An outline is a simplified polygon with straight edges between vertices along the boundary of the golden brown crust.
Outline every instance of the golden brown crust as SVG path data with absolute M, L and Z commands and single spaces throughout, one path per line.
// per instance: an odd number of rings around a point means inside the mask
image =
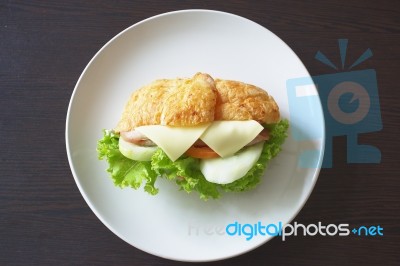
M 120 121 L 115 129 L 116 132 L 129 131 L 139 126 L 150 125 L 193 126 L 218 120 L 255 120 L 261 123 L 274 123 L 278 122 L 280 118 L 279 109 L 274 99 L 263 90 L 255 86 L 241 82 L 235 81 L 217 79 L 214 81 L 208 74 L 198 73 L 191 79 L 165 79 L 157 80 L 150 84 L 141 88 L 134 92 L 126 105 Z
M 215 120 L 255 120 L 261 123 L 265 123 L 267 124 L 279 122 L 280 118 L 279 108 L 272 96 L 260 88 L 253 85 L 247 84 L 242 82 L 227 80 L 216 79 L 215 82 L 218 93 L 217 104 L 215 110 Z
M 136 127 L 146 125 L 193 126 L 213 121 L 217 94 L 213 78 L 206 74 L 198 73 L 191 79 L 165 79 L 157 80 L 150 84 L 134 92 L 126 105 L 120 121 L 115 129 L 116 132 L 129 131 Z

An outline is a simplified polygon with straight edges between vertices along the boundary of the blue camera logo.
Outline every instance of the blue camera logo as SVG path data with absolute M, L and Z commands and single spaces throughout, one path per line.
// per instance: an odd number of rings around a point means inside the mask
M 312 128 L 319 115 L 312 111 L 313 106 L 318 107 L 319 103 L 319 97 L 309 87 L 315 84 L 318 90 L 323 110 L 326 127 L 325 152 L 322 168 L 332 168 L 332 137 L 337 136 L 347 136 L 347 163 L 381 163 L 381 153 L 379 149 L 371 145 L 358 143 L 358 134 L 376 132 L 382 130 L 382 124 L 376 75 L 375 69 L 368 69 L 315 76 L 291 79 L 287 81 L 287 88 L 291 121 L 301 121 L 302 125 Z M 308 150 L 302 154 L 299 161 L 301 167 L 315 167 L 309 163 L 319 152 L 314 150 Z M 323 137 L 316 135 L 305 135 L 295 127 L 291 130 L 296 141 L 311 141 Z M 339 44 L 342 66 L 344 70 L 347 46 L 347 39 L 340 39 Z M 318 50 L 315 58 L 325 64 L 337 70 L 339 68 Z M 349 70 L 371 57 L 373 52 L 369 48 L 349 68 Z

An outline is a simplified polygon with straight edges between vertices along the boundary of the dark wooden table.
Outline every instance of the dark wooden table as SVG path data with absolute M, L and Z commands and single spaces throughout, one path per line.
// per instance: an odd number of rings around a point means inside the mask
M 348 60 L 353 62 L 369 47 L 373 52 L 373 57 L 361 64 L 358 69 L 376 69 L 383 127 L 381 131 L 360 135 L 360 142 L 378 147 L 382 154 L 381 164 L 346 164 L 346 137 L 334 137 L 334 168 L 322 169 L 315 188 L 306 205 L 295 219 L 298 223 L 348 223 L 355 226 L 368 225 L 379 225 L 384 228 L 384 236 L 370 237 L 322 237 L 293 237 L 284 242 L 277 238 L 247 254 L 224 261 L 209 263 L 218 265 L 400 265 L 400 170 L 399 153 L 400 45 L 400 5 L 398 1 L 337 1 L 258 1 L 251 4 L 244 1 L 177 1 L 15 1 L 0 1 L 0 115 L 1 119 L 0 142 L 0 265 L 180 265 L 184 263 L 165 260 L 145 253 L 120 240 L 97 219 L 83 199 L 76 186 L 68 164 L 65 146 L 65 122 L 68 103 L 77 80 L 87 63 L 102 46 L 120 31 L 145 18 L 168 11 L 197 8 L 221 10 L 241 15 L 266 27 L 283 39 L 298 55 L 313 76 L 336 72 L 313 58 L 319 49 L 330 58 L 338 58 L 337 38 L 349 39 Z

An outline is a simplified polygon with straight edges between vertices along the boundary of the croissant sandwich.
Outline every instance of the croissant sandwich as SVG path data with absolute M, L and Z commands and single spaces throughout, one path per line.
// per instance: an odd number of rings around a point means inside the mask
M 100 159 L 105 159 L 109 164 L 108 170 L 116 186 L 138 188 L 144 184 L 144 190 L 153 195 L 159 193 L 154 183 L 160 177 L 175 181 L 181 190 L 188 192 L 197 191 L 202 199 L 219 198 L 222 191 L 231 192 L 246 191 L 255 187 L 259 184 L 268 162 L 278 154 L 287 135 L 288 121 L 280 119 L 279 107 L 271 95 L 256 86 L 237 81 L 216 79 L 207 74 L 197 73 L 192 78 L 160 79 L 135 91 L 128 100 L 120 120 L 113 130 L 104 130 L 102 139 L 98 141 L 97 151 Z

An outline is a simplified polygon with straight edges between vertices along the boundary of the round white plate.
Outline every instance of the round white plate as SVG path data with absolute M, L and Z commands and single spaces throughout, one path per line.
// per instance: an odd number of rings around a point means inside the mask
M 267 29 L 247 19 L 223 12 L 204 10 L 184 10 L 159 15 L 140 22 L 123 31 L 107 43 L 90 61 L 78 81 L 71 98 L 66 121 L 66 144 L 69 162 L 77 185 L 87 203 L 100 220 L 120 238 L 139 249 L 157 256 L 180 261 L 209 261 L 227 258 L 247 252 L 268 241 L 272 237 L 258 235 L 247 241 L 243 235 L 230 236 L 225 231 L 226 226 L 237 221 L 242 224 L 290 222 L 302 208 L 310 194 L 317 179 L 323 155 L 324 137 L 324 124 L 320 102 L 315 103 L 316 88 L 312 83 L 305 89 L 311 100 L 300 93 L 299 98 L 305 116 L 291 116 L 289 112 L 294 99 L 288 99 L 287 81 L 294 78 L 309 77 L 309 73 L 294 52 L 281 40 Z M 156 79 L 163 78 L 190 77 L 198 71 L 208 73 L 214 77 L 238 80 L 265 88 L 275 99 L 280 107 L 282 117 L 290 119 L 291 129 L 282 151 L 270 164 L 261 184 L 254 190 L 248 192 L 224 194 L 221 199 L 204 202 L 195 193 L 189 194 L 178 190 L 176 185 L 163 179 L 158 179 L 159 195 L 151 196 L 141 189 L 121 189 L 114 186 L 106 170 L 107 162 L 97 160 L 96 143 L 102 136 L 102 129 L 114 128 L 131 93 L 136 89 Z M 313 149 L 317 152 L 307 160 L 314 166 L 303 168 L 300 163 L 301 153 Z M 300 141 L 294 136 L 294 129 L 307 135 L 320 137 L 314 140 Z M 307 123 L 306 114 L 317 114 L 312 124 Z

